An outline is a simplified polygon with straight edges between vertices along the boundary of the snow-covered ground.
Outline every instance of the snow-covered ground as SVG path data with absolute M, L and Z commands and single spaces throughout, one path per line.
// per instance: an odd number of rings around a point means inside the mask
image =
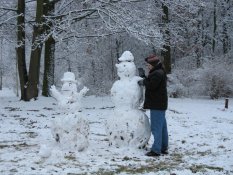
M 38 101 L 25 102 L 21 101 L 7 90 L 0 91 L 0 175 L 7 175 L 15 174 L 24 175 L 47 175 L 56 174 L 60 175 L 91 174 L 109 175 L 114 174 L 123 174 L 174 175 L 202 175 L 206 174 L 211 175 L 233 174 L 233 99 L 230 99 L 229 105 L 229 109 L 224 110 L 224 99 L 219 100 L 199 99 L 169 99 L 169 108 L 167 112 L 167 117 L 170 147 L 169 148 L 169 155 L 153 158 L 144 156 L 147 150 L 143 150 L 127 148 L 116 148 L 108 146 L 108 142 L 105 130 L 105 122 L 113 113 L 114 106 L 109 97 L 99 97 L 91 96 L 84 98 L 84 109 L 82 113 L 89 121 L 90 126 L 89 147 L 84 151 L 75 156 L 70 155 L 65 157 L 59 154 L 55 154 L 47 159 L 40 159 L 38 153 L 41 145 L 52 143 L 52 137 L 50 128 L 51 122 L 56 116 L 59 116 L 56 101 L 52 98 L 39 97 Z M 147 147 L 148 150 L 152 142 L 152 136 Z

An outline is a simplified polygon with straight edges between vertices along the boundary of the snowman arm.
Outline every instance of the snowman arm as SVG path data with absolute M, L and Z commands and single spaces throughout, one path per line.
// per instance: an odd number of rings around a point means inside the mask
M 135 75 L 134 80 L 138 82 L 141 80 L 143 80 L 143 78 L 138 76 L 136 76 Z
M 110 91 L 111 96 L 115 96 L 116 94 L 117 89 L 115 85 L 114 84 Z
M 55 99 L 59 101 L 62 97 L 61 98 L 61 93 L 58 91 L 54 85 L 52 85 L 50 89 L 50 95 L 55 98 Z
M 133 79 L 136 83 L 137 82 L 138 85 L 140 86 L 144 86 L 143 80 L 145 79 L 143 78 L 138 76 L 134 76 L 136 77 L 133 77 Z
M 85 87 L 78 93 L 80 97 L 81 95 L 82 97 L 86 95 L 86 93 L 90 90 L 86 87 Z

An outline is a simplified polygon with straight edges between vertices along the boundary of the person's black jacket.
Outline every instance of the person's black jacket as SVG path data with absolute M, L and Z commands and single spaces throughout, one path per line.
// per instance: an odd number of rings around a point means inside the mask
M 168 105 L 167 88 L 167 78 L 165 70 L 163 68 L 161 63 L 157 64 L 152 70 L 150 70 L 148 77 L 146 77 L 143 81 L 144 86 L 145 84 L 145 94 L 144 109 L 151 109 L 162 110 L 166 110 Z

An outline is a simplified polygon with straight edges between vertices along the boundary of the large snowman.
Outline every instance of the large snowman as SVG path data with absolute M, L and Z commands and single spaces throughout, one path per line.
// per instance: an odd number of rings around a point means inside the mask
M 109 138 L 110 145 L 115 145 L 116 147 L 129 146 L 135 147 L 137 148 L 141 148 L 145 147 L 150 137 L 150 127 L 149 120 L 145 113 L 139 110 L 140 102 L 141 96 L 142 98 L 142 93 L 141 88 L 138 83 L 142 78 L 136 75 L 136 67 L 134 63 L 134 57 L 130 51 L 125 51 L 119 59 L 120 63 L 116 65 L 117 69 L 117 73 L 120 79 L 116 81 L 113 85 L 111 89 L 111 95 L 113 103 L 115 104 L 114 115 L 110 117 L 106 124 L 106 128 L 107 134 Z
M 88 90 L 85 86 L 78 94 L 77 89 L 77 80 L 75 80 L 75 75 L 71 72 L 64 72 L 64 76 L 61 80 L 63 83 L 60 93 L 53 85 L 50 90 L 51 94 L 57 101 L 60 109 L 59 113 L 52 122 L 51 127 L 51 132 L 55 143 L 54 146 L 57 146 L 61 151 L 66 152 L 73 153 L 77 151 L 81 151 L 85 150 L 88 146 L 89 126 L 89 122 L 82 116 L 81 107 L 81 100 Z M 48 157 L 50 152 L 48 151 L 48 147 L 42 146 L 39 154 L 43 157 Z

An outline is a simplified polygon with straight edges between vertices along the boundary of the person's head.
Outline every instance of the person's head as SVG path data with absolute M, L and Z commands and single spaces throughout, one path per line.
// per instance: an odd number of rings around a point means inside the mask
M 157 65 L 160 63 L 160 59 L 156 56 L 155 55 L 151 55 L 146 58 L 145 59 L 145 60 L 147 64 L 148 69 L 151 70 Z

